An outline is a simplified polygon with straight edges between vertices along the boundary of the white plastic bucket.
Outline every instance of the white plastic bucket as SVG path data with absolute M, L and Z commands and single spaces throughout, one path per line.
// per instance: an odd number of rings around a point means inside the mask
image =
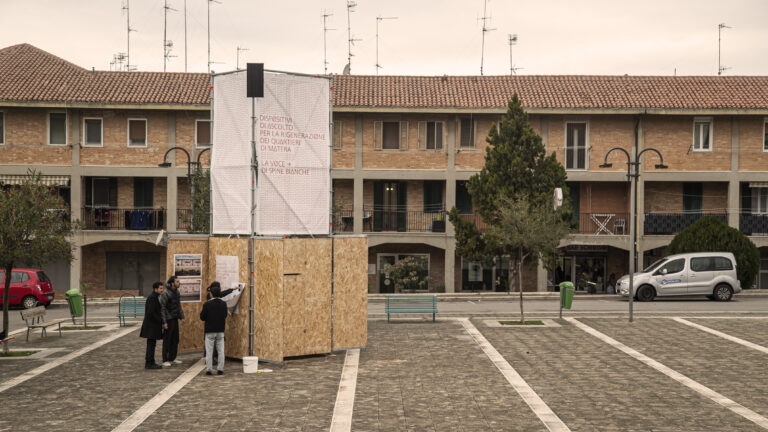
M 243 357 L 242 362 L 243 360 L 243 373 L 256 373 L 258 370 L 258 363 L 259 357 Z

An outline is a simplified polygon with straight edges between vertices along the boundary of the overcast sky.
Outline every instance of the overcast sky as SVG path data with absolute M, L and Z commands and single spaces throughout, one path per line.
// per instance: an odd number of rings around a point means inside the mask
M 534 1 L 488 0 L 486 16 L 490 17 L 485 39 L 484 75 L 505 75 L 510 73 L 509 33 L 519 35 L 512 53 L 518 74 L 688 75 L 716 75 L 718 66 L 718 22 L 733 27 L 722 31 L 722 65 L 730 67 L 723 75 L 768 75 L 768 0 L 542 0 Z M 359 0 L 351 15 L 352 35 L 354 39 L 351 73 L 376 75 L 376 16 L 398 18 L 379 22 L 379 73 L 394 75 L 471 75 L 480 74 L 483 0 Z M 345 0 L 222 0 L 210 3 L 212 69 L 221 72 L 235 69 L 237 46 L 249 49 L 240 53 L 241 68 L 247 62 L 264 62 L 267 69 L 312 73 L 323 73 L 323 11 L 332 14 L 328 20 L 327 45 L 328 72 L 341 73 L 347 61 L 347 4 Z M 0 48 L 26 42 L 86 68 L 109 70 L 114 54 L 127 51 L 125 0 L 0 0 Z M 130 33 L 130 63 L 143 71 L 163 71 L 163 0 L 130 0 L 130 26 L 137 31 Z M 186 0 L 187 44 L 187 71 L 207 72 L 207 0 Z M 173 43 L 172 57 L 167 64 L 167 71 L 185 71 L 184 0 L 168 0 L 167 36 Z

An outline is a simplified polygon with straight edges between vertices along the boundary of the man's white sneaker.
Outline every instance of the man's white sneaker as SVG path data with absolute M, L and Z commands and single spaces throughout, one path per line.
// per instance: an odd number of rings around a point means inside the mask
M 170 367 L 172 365 L 171 362 L 170 362 L 167 361 L 162 363 L 162 366 L 166 367 Z
M 182 364 L 182 361 L 177 359 L 176 359 L 171 362 L 174 364 Z

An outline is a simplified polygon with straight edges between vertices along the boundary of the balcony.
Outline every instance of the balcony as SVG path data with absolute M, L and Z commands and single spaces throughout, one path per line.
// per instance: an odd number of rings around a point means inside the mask
M 84 229 L 89 230 L 156 230 L 165 229 L 165 209 L 129 208 L 103 207 L 84 207 L 82 210 L 82 220 L 84 224 Z
M 627 235 L 629 230 L 629 213 L 614 213 L 607 212 L 603 213 L 579 213 L 578 220 L 577 234 L 590 235 Z
M 191 227 L 192 219 L 192 213 L 191 209 L 177 209 L 177 231 L 187 231 Z
M 746 235 L 768 236 L 768 214 L 758 214 L 744 213 L 740 215 L 739 225 L 740 231 Z
M 672 235 L 678 233 L 698 220 L 703 217 L 715 217 L 721 220 L 722 222 L 727 223 L 727 215 L 724 213 L 649 213 L 645 215 L 644 226 L 644 233 L 647 235 Z

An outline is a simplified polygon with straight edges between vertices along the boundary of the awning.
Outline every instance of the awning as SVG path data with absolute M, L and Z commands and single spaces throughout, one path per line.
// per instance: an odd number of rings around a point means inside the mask
M 53 186 L 70 187 L 70 176 L 41 176 L 41 177 L 42 183 L 49 186 Z M 31 177 L 28 175 L 0 175 L 0 184 L 11 185 L 19 185 Z
M 768 182 L 749 182 L 749 187 L 752 188 L 768 188 Z

